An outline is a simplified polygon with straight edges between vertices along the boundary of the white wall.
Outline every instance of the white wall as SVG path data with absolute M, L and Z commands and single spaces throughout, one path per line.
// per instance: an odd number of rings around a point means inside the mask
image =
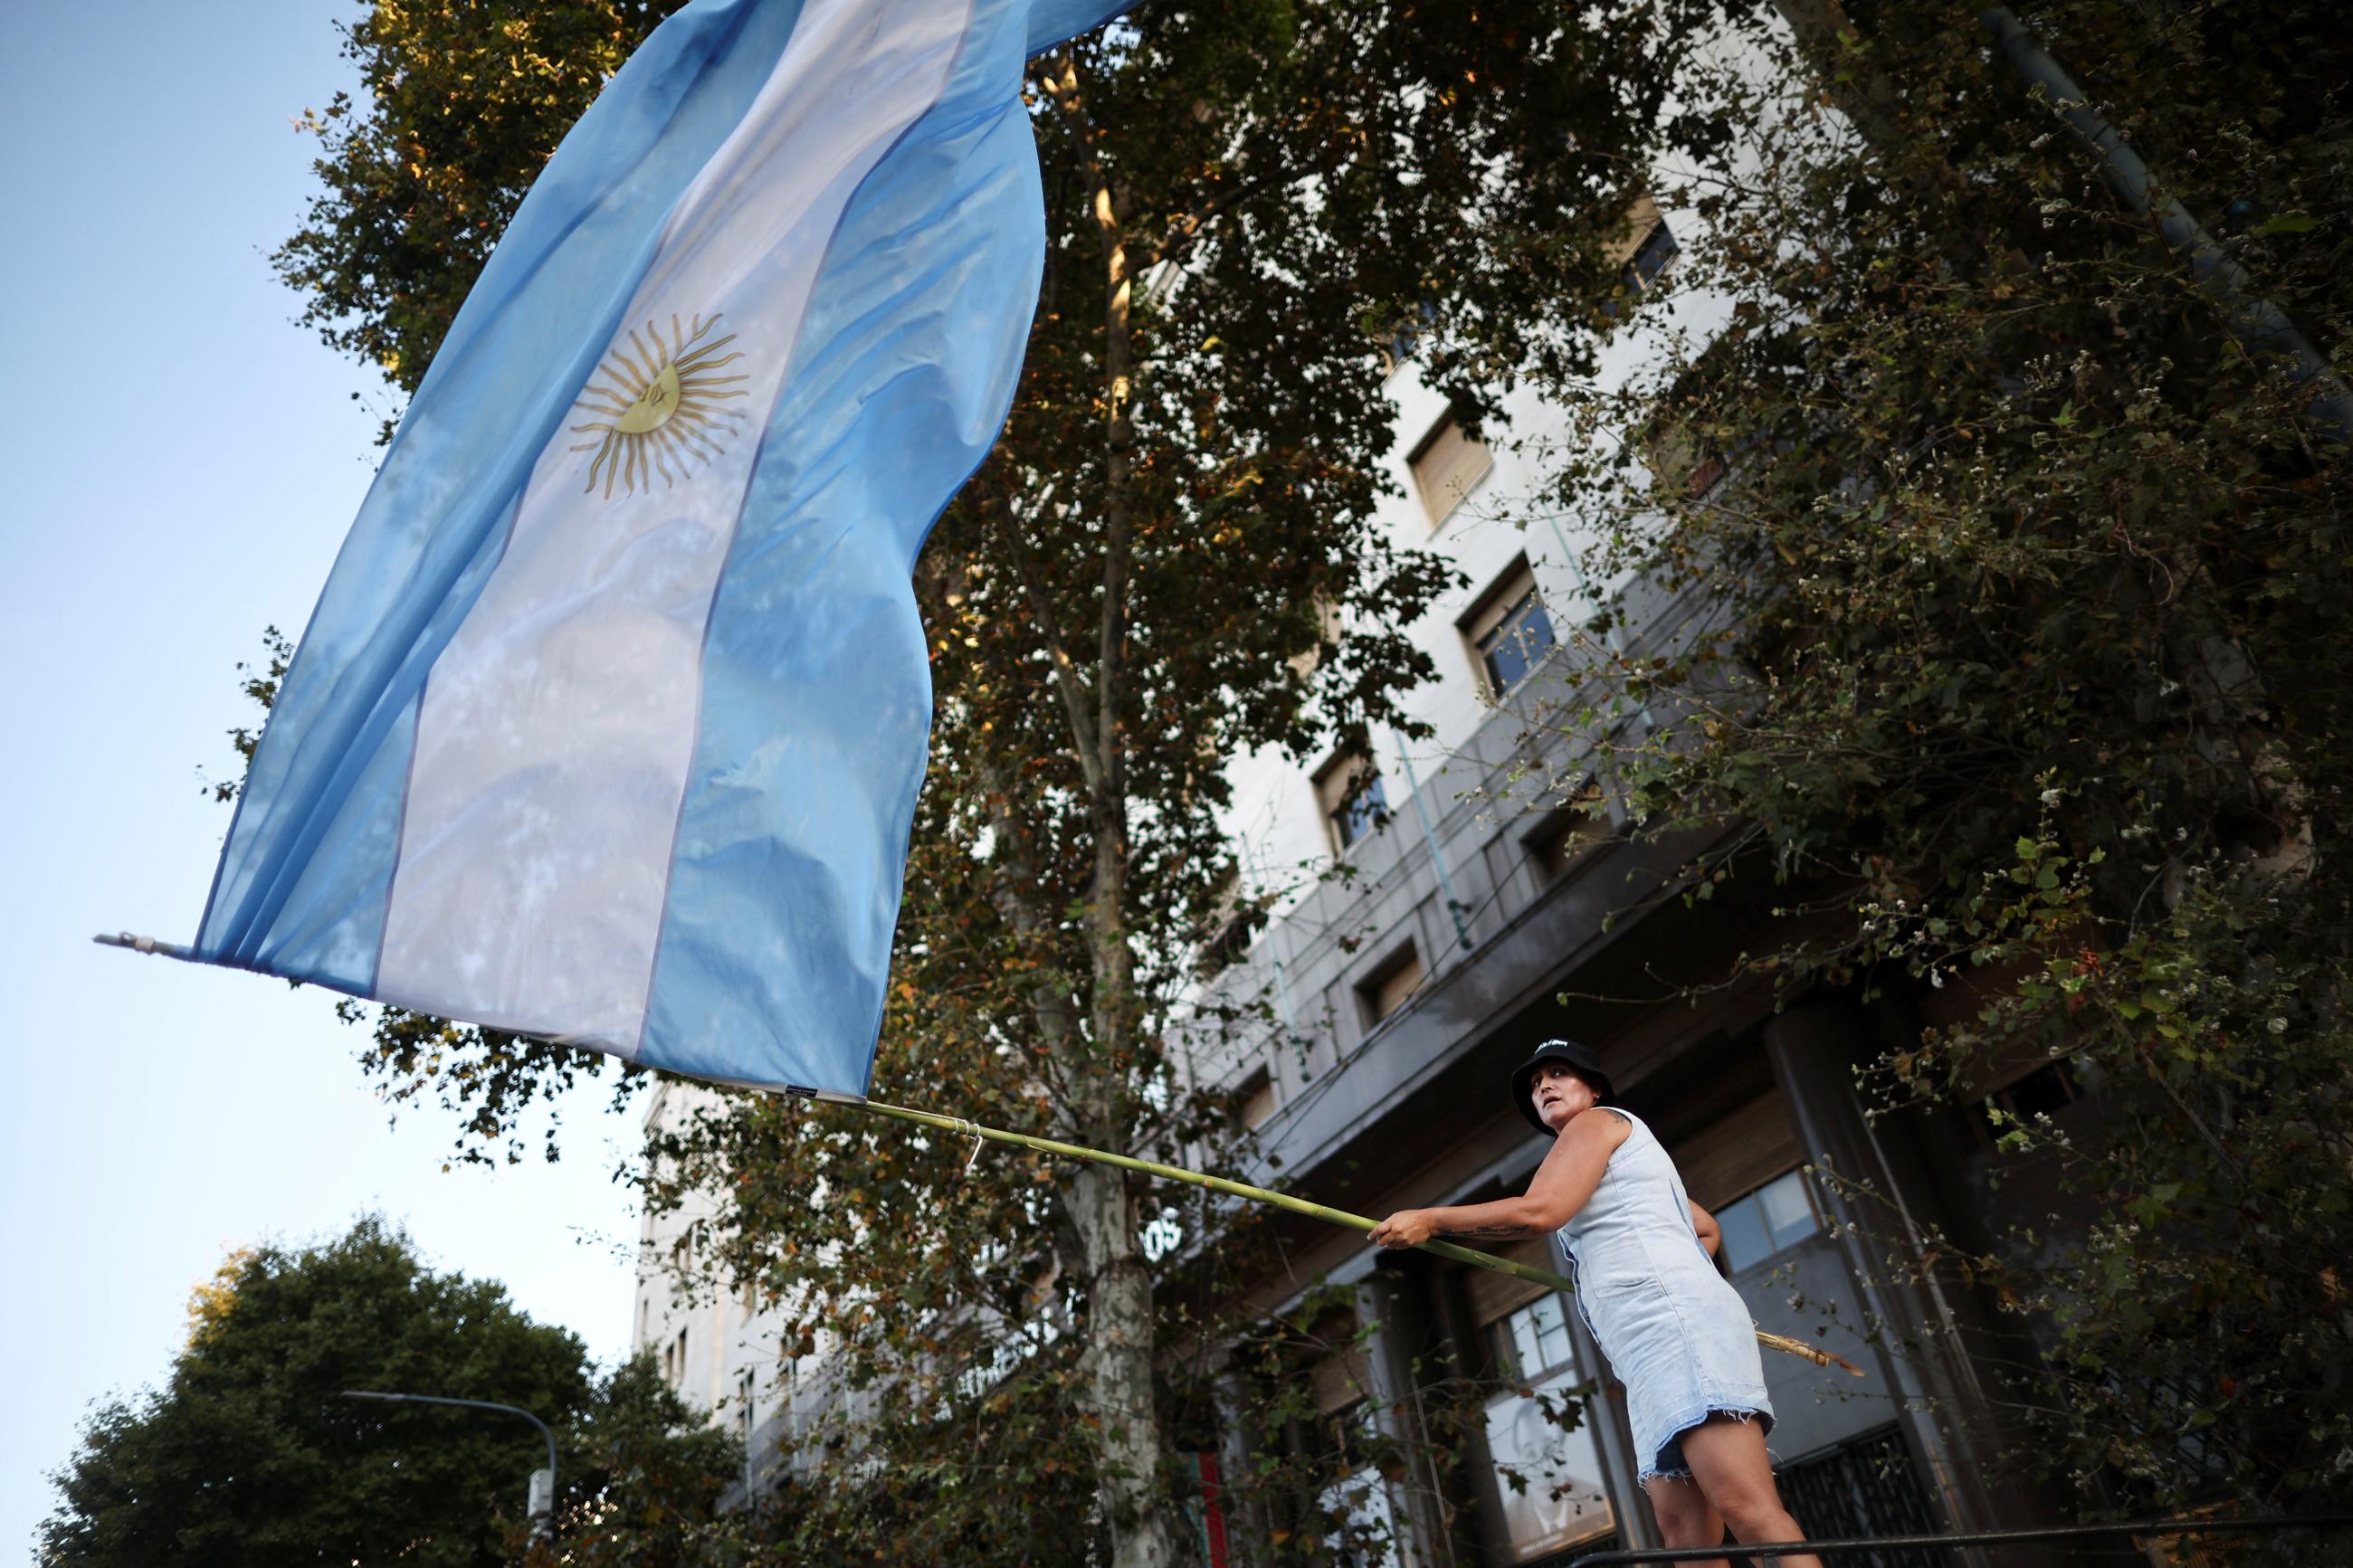
M 1390 820 L 1385 834 L 1417 840 L 1475 792 L 1487 770 L 1456 761 L 1479 729 L 1498 716 L 1461 625 L 1472 609 L 1525 558 L 1554 628 L 1553 669 L 1586 668 L 1607 650 L 1595 647 L 1585 626 L 1622 581 L 1588 583 L 1581 559 L 1595 541 L 1563 507 L 1541 495 L 1546 473 L 1557 465 L 1545 451 L 1572 438 L 1562 411 L 1525 388 L 1504 399 L 1503 416 L 1484 432 L 1494 465 L 1456 509 L 1433 527 L 1408 459 L 1449 413 L 1445 397 L 1423 383 L 1410 362 L 1392 374 L 1386 387 L 1397 408 L 1387 470 L 1398 493 L 1383 498 L 1377 519 L 1394 550 L 1434 552 L 1462 579 L 1407 629 L 1409 639 L 1430 659 L 1438 677 L 1406 695 L 1400 707 L 1433 732 L 1419 742 L 1380 732 L 1373 738 Z M 1274 975 L 1271 1002 L 1305 1054 L 1292 1079 L 1314 1079 L 1357 1024 L 1330 1018 L 1329 989 L 1303 986 L 1327 965 L 1333 939 L 1394 946 L 1410 934 L 1426 966 L 1451 962 L 1455 933 L 1439 915 L 1437 930 L 1326 931 L 1332 900 L 1312 911 L 1301 906 L 1340 862 L 1314 781 L 1324 757 L 1299 761 L 1262 750 L 1232 762 L 1233 799 L 1223 823 L 1242 863 L 1242 894 L 1273 911 L 1249 952 L 1255 975 Z M 1601 393 L 1655 385 L 1662 366 L 1686 362 L 1725 328 L 1730 301 L 1686 289 L 1682 281 L 1711 240 L 1710 229 L 1674 182 L 1660 179 L 1652 190 L 1680 251 L 1640 297 L 1624 323 L 1599 346 L 1593 384 Z M 1268 1059 L 1255 1041 L 1193 1042 L 1198 1082 L 1238 1081 Z M 1525 727 L 1559 727 L 1567 715 L 1541 708 L 1530 680 L 1502 700 Z M 1369 914 L 1379 900 L 1349 901 L 1350 919 Z
M 782 1311 L 765 1305 L 746 1312 L 740 1291 L 706 1282 L 691 1264 L 681 1272 L 674 1268 L 680 1244 L 696 1222 L 712 1219 L 719 1205 L 709 1194 L 696 1194 L 680 1210 L 642 1220 L 632 1322 L 632 1350 L 652 1354 L 682 1397 L 713 1422 L 741 1433 L 747 1429 L 746 1394 L 751 1425 L 764 1427 L 779 1417 L 807 1416 L 823 1352 L 795 1363 L 784 1355 Z M 656 1087 L 643 1119 L 648 1130 L 680 1127 L 693 1112 L 720 1103 L 717 1091 L 695 1083 L 670 1079 Z M 755 1455 L 765 1470 L 771 1456 Z M 675 1347 L 684 1334 L 683 1358 Z

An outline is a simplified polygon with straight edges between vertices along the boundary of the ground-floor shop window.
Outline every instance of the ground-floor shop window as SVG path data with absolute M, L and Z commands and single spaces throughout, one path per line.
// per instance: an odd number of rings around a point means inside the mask
M 1576 1392 L 1588 1379 L 1576 1358 L 1567 1319 L 1567 1301 L 1556 1293 L 1546 1292 L 1483 1325 L 1494 1373 L 1508 1384 L 1487 1403 L 1485 1430 L 1504 1528 L 1516 1562 L 1527 1563 L 1611 1533 L 1615 1525 L 1595 1437 Z
M 1720 1252 L 1730 1271 L 1740 1273 L 1820 1233 L 1823 1226 L 1809 1182 L 1801 1170 L 1792 1169 L 1715 1211 L 1722 1234 Z

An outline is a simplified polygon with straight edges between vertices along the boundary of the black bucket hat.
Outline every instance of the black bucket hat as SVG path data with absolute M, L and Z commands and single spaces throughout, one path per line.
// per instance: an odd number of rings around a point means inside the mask
M 1598 1103 L 1611 1103 L 1613 1093 L 1609 1079 L 1601 1068 L 1599 1053 L 1591 1047 L 1558 1037 L 1543 1042 L 1527 1060 L 1513 1071 L 1511 1081 L 1513 1102 L 1522 1114 L 1539 1131 L 1550 1135 L 1554 1131 L 1545 1125 L 1532 1100 L 1534 1077 L 1541 1065 L 1550 1061 L 1562 1061 L 1594 1089 Z

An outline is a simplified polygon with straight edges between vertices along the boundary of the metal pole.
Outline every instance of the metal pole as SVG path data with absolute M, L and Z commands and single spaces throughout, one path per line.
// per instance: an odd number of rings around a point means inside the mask
M 1375 1220 L 1283 1194 L 1174 1166 L 1055 1141 L 982 1126 L 962 1119 L 883 1104 L 856 1095 L 799 1087 L 712 1079 L 794 1098 L 853 1107 L 969 1137 L 1018 1145 L 1039 1152 L 1102 1163 L 1192 1184 L 1368 1233 L 1376 1226 Z M 1575 1291 L 1574 1282 L 1553 1273 L 1434 1239 L 1420 1245 L 1422 1250 L 1564 1291 Z M 430 1403 L 502 1411 L 522 1416 L 538 1426 L 548 1443 L 552 1490 L 555 1443 L 546 1426 L 528 1411 L 493 1402 L 365 1391 L 346 1391 L 343 1396 L 392 1402 Z M 1865 1374 L 1849 1361 L 1795 1339 L 1757 1331 L 1759 1343 L 1804 1358 L 1820 1366 L 1841 1365 L 1858 1377 Z M 103 943 L 151 950 L 126 933 L 122 939 L 95 938 Z M 164 944 L 150 944 L 154 951 L 164 951 Z
M 520 1416 L 536 1426 L 545 1442 L 547 1452 L 547 1505 L 543 1514 L 533 1509 L 539 1519 L 538 1530 L 544 1539 L 553 1540 L 554 1533 L 557 1458 L 555 1439 L 550 1427 L 532 1412 L 509 1405 L 473 1399 L 371 1391 L 342 1391 L 341 1397 L 392 1403 L 419 1403 L 491 1410 Z
M 1979 22 L 2000 53 L 2029 82 L 2044 87 L 2051 102 L 2080 141 L 2096 153 L 2108 184 L 2137 214 L 2152 220 L 2168 244 L 2184 255 L 2199 282 L 2220 298 L 2237 329 L 2256 353 L 2280 362 L 2293 382 L 2316 388 L 2306 412 L 2341 446 L 2353 442 L 2353 395 L 2325 358 L 2279 309 L 2258 292 L 2253 279 L 2173 196 L 2160 191 L 2147 165 L 2107 122 L 2090 111 L 2090 96 L 2069 77 L 2008 6 L 1994 6 L 1981 13 Z
M 2284 1529 L 2337 1527 L 2353 1521 L 2353 1513 L 2302 1516 L 2272 1516 L 2242 1520 L 2158 1519 L 2125 1522 L 1944 1535 L 1925 1534 L 1750 1544 L 1739 1542 L 1728 1554 L 1777 1559 L 1783 1554 L 1839 1554 L 1910 1547 L 1946 1548 L 2010 1545 L 2124 1535 L 2246 1532 Z M 1634 1564 L 1724 1559 L 1728 1553 L 1725 1546 L 1635 1549 L 1599 1552 L 1573 1558 L 1569 1568 L 1627 1568 Z

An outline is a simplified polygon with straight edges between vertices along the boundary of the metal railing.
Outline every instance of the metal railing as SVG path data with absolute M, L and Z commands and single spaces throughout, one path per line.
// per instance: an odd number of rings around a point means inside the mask
M 1670 1548 L 1639 1548 L 1602 1552 L 1573 1559 L 1568 1568 L 1618 1568 L 1621 1565 L 1724 1559 L 1728 1556 L 1772 1561 L 1783 1556 L 1810 1553 L 1826 1558 L 1869 1551 L 1930 1548 L 1949 1550 L 2055 1542 L 2072 1540 L 2133 1535 L 2176 1536 L 2195 1533 L 2254 1532 L 2288 1530 L 2340 1528 L 2353 1523 L 2353 1512 L 2324 1515 L 2274 1516 L 2248 1519 L 2156 1519 L 2105 1524 L 2057 1526 L 2033 1530 L 1831 1539 L 1806 1542 Z

